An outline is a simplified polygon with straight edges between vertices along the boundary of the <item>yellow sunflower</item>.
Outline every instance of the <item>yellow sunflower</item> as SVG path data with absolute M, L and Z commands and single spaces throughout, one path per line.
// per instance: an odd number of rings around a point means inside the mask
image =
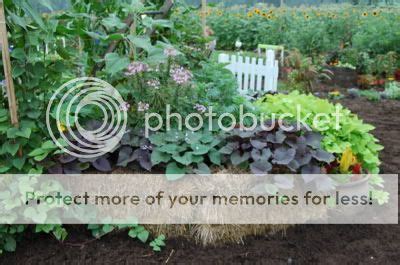
M 369 13 L 366 12 L 362 13 L 363 18 L 364 17 L 367 17 L 369 15 L 367 14 Z
M 248 18 L 252 18 L 253 17 L 253 13 L 252 12 L 248 12 L 247 16 Z
M 379 14 L 379 12 L 375 11 L 371 14 L 374 16 L 378 16 Z
M 254 9 L 254 13 L 259 14 L 257 15 L 261 14 L 261 13 L 260 9 L 256 8 Z

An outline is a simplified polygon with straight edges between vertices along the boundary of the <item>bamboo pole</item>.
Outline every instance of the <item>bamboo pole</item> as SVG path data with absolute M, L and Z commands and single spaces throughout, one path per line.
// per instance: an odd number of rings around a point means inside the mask
M 17 110 L 17 101 L 16 101 L 14 85 L 12 77 L 12 71 L 9 50 L 9 48 L 7 32 L 6 23 L 3 0 L 0 0 L 0 43 L 2 51 L 2 58 L 6 83 L 10 114 L 11 118 L 11 122 L 13 126 L 18 127 L 19 125 Z
M 207 34 L 206 22 L 207 6 L 207 0 L 202 0 L 202 12 L 201 10 L 202 25 L 203 33 L 204 37 L 207 37 L 208 33 Z

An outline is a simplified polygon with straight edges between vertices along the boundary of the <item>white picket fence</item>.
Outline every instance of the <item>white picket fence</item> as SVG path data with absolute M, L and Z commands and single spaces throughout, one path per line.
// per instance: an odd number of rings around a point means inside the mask
M 238 85 L 238 89 L 241 94 L 245 94 L 249 91 L 260 91 L 265 92 L 269 91 L 273 92 L 277 92 L 277 87 L 279 68 L 278 60 L 275 60 L 275 52 L 269 49 L 266 54 L 266 58 L 246 57 L 234 55 L 229 56 L 228 54 L 219 54 L 218 63 L 229 63 L 226 67 L 229 70 L 235 75 Z

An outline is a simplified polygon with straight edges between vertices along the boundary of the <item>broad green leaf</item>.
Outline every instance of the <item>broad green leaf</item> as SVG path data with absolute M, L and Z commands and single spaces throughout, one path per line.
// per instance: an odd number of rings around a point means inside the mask
M 15 157 L 14 159 L 13 157 L 12 163 L 15 168 L 19 170 L 21 170 L 23 167 L 25 163 L 26 159 L 25 157 Z
M 7 166 L 0 166 L 0 173 L 4 173 L 8 171 L 11 167 Z
M 211 162 L 217 165 L 221 165 L 221 153 L 219 153 L 216 149 L 212 149 L 209 154 L 208 153 Z
M 31 134 L 31 128 L 21 128 L 16 132 L 16 136 L 17 136 L 29 139 L 29 138 Z
M 158 146 L 163 145 L 165 144 L 165 140 L 164 139 L 165 135 L 162 133 L 158 133 L 151 135 L 149 138 L 149 139 L 151 142 L 153 144 Z
M 27 30 L 27 23 L 24 17 L 17 16 L 17 15 L 9 11 L 8 13 L 12 21 L 16 24 L 20 26 L 26 30 Z
M 175 144 L 167 144 L 158 148 L 159 151 L 174 155 L 184 150 L 186 149 L 182 146 L 179 146 Z
M 17 48 L 13 50 L 10 55 L 14 58 L 20 60 L 24 60 L 26 57 L 26 55 L 23 49 L 21 48 Z
M 5 242 L 3 246 L 4 250 L 9 251 L 7 252 L 11 252 L 15 251 L 16 247 L 16 240 L 11 236 L 5 236 L 4 242 L 5 240 Z
M 38 149 L 35 149 L 28 154 L 28 156 L 33 157 L 41 155 L 47 152 L 45 150 L 41 148 L 36 148 Z
M 103 25 L 110 30 L 110 29 L 114 28 L 114 27 L 118 29 L 122 29 L 128 26 L 120 20 L 122 19 L 118 18 L 115 14 L 110 14 L 109 17 L 103 19 L 102 22 Z
M 45 25 L 42 18 L 41 17 L 32 6 L 27 3 L 29 2 L 23 1 L 22 0 L 21 6 L 25 13 L 33 19 L 39 26 L 42 30 L 46 30 Z
M 192 152 L 187 152 L 182 156 L 181 156 L 177 154 L 173 156 L 173 159 L 179 163 L 186 166 L 190 165 L 193 162 L 192 157 Z
M 7 138 L 11 139 L 15 139 L 17 136 L 17 132 L 20 130 L 16 129 L 18 128 L 12 127 L 8 129 L 7 132 Z
M 173 181 L 182 178 L 185 174 L 186 171 L 185 168 L 180 167 L 174 162 L 172 162 L 168 164 L 166 170 L 166 176 L 168 180 Z
M 149 37 L 142 37 L 131 35 L 130 34 L 127 38 L 135 47 L 140 48 L 148 52 L 150 52 L 155 49 L 154 48 L 153 45 L 152 45 Z
M 138 239 L 142 242 L 145 243 L 147 240 L 149 236 L 149 231 L 145 230 L 137 234 Z
M 197 169 L 196 169 L 193 171 L 197 174 L 205 175 L 208 174 L 211 174 L 211 171 L 209 167 L 204 163 L 200 163 L 197 165 Z
M 52 142 L 54 141 L 49 140 L 45 142 L 44 142 L 41 147 L 43 149 L 53 149 L 57 148 L 57 145 Z
M 191 147 L 193 151 L 193 154 L 198 155 L 202 155 L 208 153 L 211 148 L 209 146 L 198 143 L 194 143 L 196 144 L 192 144 Z
M 3 144 L 3 146 L 4 150 L 13 156 L 17 153 L 19 147 L 19 143 L 15 143 L 7 142 Z
M 119 55 L 116 53 L 109 53 L 105 56 L 106 66 L 106 72 L 112 75 L 116 75 L 115 74 L 120 72 L 125 69 L 126 69 L 130 62 L 128 57 L 123 57 Z
M 43 160 L 48 156 L 48 152 L 46 152 L 42 154 L 34 157 L 34 160 L 39 162 Z
M 158 150 L 154 150 L 151 155 L 151 159 L 152 165 L 157 165 L 161 163 L 166 163 L 170 161 L 171 157 L 171 155 L 163 152 L 161 152 Z

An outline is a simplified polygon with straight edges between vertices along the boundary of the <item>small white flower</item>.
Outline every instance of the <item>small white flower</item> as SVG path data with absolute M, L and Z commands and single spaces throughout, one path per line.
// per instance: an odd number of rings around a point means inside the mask
M 138 105 L 138 109 L 137 107 L 138 112 L 143 112 L 148 110 L 149 108 L 149 104 L 147 103 L 139 102 Z
M 154 79 L 147 81 L 147 85 L 152 88 L 157 89 L 161 88 L 160 87 L 160 83 L 159 80 L 155 79 Z
M 239 49 L 241 48 L 243 44 L 242 43 L 239 39 L 235 42 L 235 47 Z
M 130 108 L 130 104 L 127 102 L 123 102 L 119 107 L 120 110 L 124 112 L 127 112 Z
M 207 107 L 206 107 L 203 105 L 199 104 L 195 104 L 194 109 L 198 111 L 200 113 L 205 113 L 207 111 Z

